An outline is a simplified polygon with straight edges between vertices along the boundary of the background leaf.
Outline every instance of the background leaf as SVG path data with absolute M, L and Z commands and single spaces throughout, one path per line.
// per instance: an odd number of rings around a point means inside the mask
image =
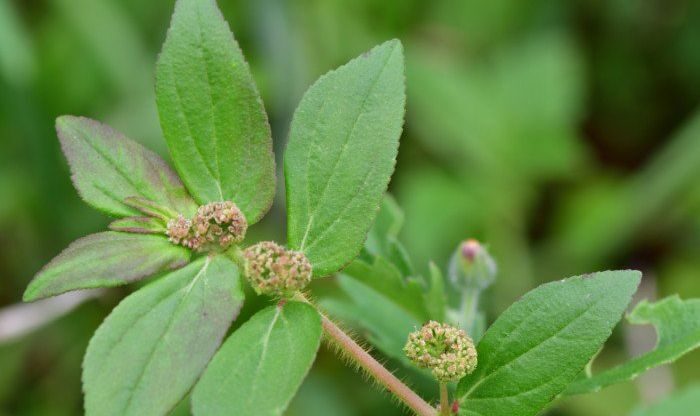
M 124 203 L 126 197 L 142 197 L 188 216 L 196 210 L 196 204 L 190 197 L 176 174 L 159 156 L 106 125 L 83 117 L 61 116 L 56 121 L 56 127 L 61 144 L 71 168 L 73 182 L 83 199 L 92 206 L 111 215 L 118 216 L 138 215 L 138 211 Z
M 288 217 L 288 242 L 291 247 L 305 252 L 314 267 L 314 276 L 325 276 L 339 270 L 358 254 L 373 221 L 393 170 L 403 121 L 405 99 L 403 54 L 400 42 L 394 39 L 379 46 L 320 78 L 305 94 L 296 111 L 292 122 L 289 141 L 285 154 L 285 169 Z
M 232 200 L 239 206 L 251 224 L 261 218 L 271 205 L 275 190 L 274 158 L 270 128 L 264 108 L 247 64 L 228 26 L 213 0 L 179 0 L 176 4 L 170 27 L 157 67 L 156 95 L 162 128 L 176 167 L 193 196 L 201 203 L 225 200 Z
M 391 263 L 382 257 L 375 257 L 371 263 L 360 260 L 354 261 L 342 272 L 356 280 L 365 284 L 384 296 L 393 303 L 402 308 L 420 322 L 427 321 L 431 318 L 425 304 L 424 284 L 418 278 L 405 276 Z
M 545 284 L 528 293 L 506 310 L 487 331 L 477 347 L 479 362 L 475 372 L 461 380 L 458 387 L 461 415 L 516 416 L 535 415 L 570 383 L 581 371 L 609 336 L 636 289 L 642 274 L 635 271 L 607 271 Z
M 382 201 L 379 211 L 373 224 L 367 236 L 364 247 L 367 252 L 373 255 L 383 255 L 388 257 L 390 253 L 389 240 L 397 238 L 404 222 L 404 215 L 401 209 L 391 195 L 386 193 Z
M 192 407 L 194 415 L 219 415 L 258 416 L 281 415 L 284 411 L 311 367 L 319 347 L 321 334 L 321 318 L 317 311 L 307 304 L 296 302 L 288 302 L 281 306 L 271 306 L 259 312 L 232 334 L 212 361 L 193 392 Z
M 421 326 L 423 322 L 417 318 L 384 294 L 369 286 L 365 283 L 344 274 L 337 278 L 338 285 L 350 300 L 326 298 L 321 303 L 322 308 L 328 311 L 331 316 L 355 327 L 359 328 L 359 332 L 374 346 L 387 356 L 408 364 L 403 348 L 410 332 Z
M 5 78 L 9 84 L 16 84 L 21 85 L 26 83 L 32 79 L 36 72 L 36 58 L 29 34 L 25 26 L 12 3 L 5 0 L 0 1 L 0 39 L 3 39 L 0 43 L 0 79 Z
M 648 369 L 674 361 L 683 355 L 700 346 L 700 299 L 682 300 L 676 295 L 664 299 L 654 303 L 643 301 L 638 304 L 628 317 L 629 322 L 633 324 L 652 324 L 657 332 L 657 343 L 654 349 L 627 362 L 587 378 L 581 379 L 569 386 L 565 394 L 578 394 L 592 392 L 613 384 L 633 379 Z
M 223 256 L 201 258 L 187 267 L 169 275 L 132 294 L 119 304 L 96 332 L 88 347 L 83 364 L 83 384 L 85 395 L 85 410 L 87 415 L 166 415 L 189 390 L 216 351 L 230 324 L 242 306 L 243 296 L 237 267 Z
M 406 256 L 393 256 L 398 251 L 404 252 L 396 238 L 402 226 L 403 214 L 391 196 L 386 194 L 377 217 L 370 231 L 360 256 L 351 262 L 337 278 L 338 286 L 345 296 L 327 297 L 320 302 L 323 308 L 336 318 L 358 330 L 364 338 L 386 355 L 399 361 L 411 368 L 416 369 L 407 359 L 403 351 L 408 334 L 430 319 L 443 319 L 445 312 L 445 297 L 443 279 L 438 269 L 430 278 L 431 285 L 428 289 L 423 278 L 400 266 L 410 262 Z
M 686 388 L 673 394 L 669 397 L 649 407 L 638 409 L 632 413 L 632 416 L 685 416 L 695 414 L 700 406 L 700 384 L 693 384 Z
M 75 241 L 38 272 L 24 293 L 24 301 L 30 301 L 67 292 L 72 290 L 123 285 L 152 275 L 160 271 L 182 267 L 189 261 L 190 252 L 183 247 L 172 244 L 165 236 L 145 235 L 117 232 L 103 232 L 84 237 Z

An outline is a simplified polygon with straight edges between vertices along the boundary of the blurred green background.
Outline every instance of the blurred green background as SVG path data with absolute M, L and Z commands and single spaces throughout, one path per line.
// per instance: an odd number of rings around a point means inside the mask
M 542 282 L 584 272 L 615 268 L 636 268 L 645 273 L 641 294 L 652 299 L 679 292 L 683 298 L 700 297 L 700 38 L 700 2 L 688 0 L 607 1 L 471 0 L 260 0 L 218 1 L 249 61 L 266 103 L 280 162 L 291 115 L 304 90 L 320 75 L 388 38 L 400 38 L 406 47 L 408 102 L 406 123 L 395 175 L 390 188 L 407 214 L 402 238 L 419 269 L 425 270 L 430 259 L 443 267 L 456 244 L 470 236 L 486 242 L 500 266 L 499 280 L 487 295 L 486 305 L 490 321 L 524 292 Z M 110 0 L 0 0 L 0 321 L 7 325 L 9 312 L 36 271 L 75 238 L 104 229 L 109 220 L 81 202 L 72 186 L 52 125 L 59 114 L 85 115 L 105 122 L 165 155 L 154 102 L 154 67 L 174 1 Z M 0 415 L 81 415 L 80 362 L 91 334 L 111 309 L 131 288 L 111 290 L 46 326 L 17 338 L 0 326 Z M 403 411 L 325 349 L 287 414 L 291 415 L 399 415 Z M 650 376 L 591 395 L 561 400 L 549 415 L 625 415 L 641 404 L 652 402 L 699 377 L 700 353 L 695 352 Z M 637 334 L 623 327 L 616 332 L 599 361 L 604 365 L 639 352 L 639 344 L 653 344 L 654 332 Z M 266 220 L 254 228 L 255 238 L 284 239 L 284 200 L 281 193 Z M 239 322 L 266 300 L 252 298 Z M 318 283 L 325 293 L 334 291 L 332 280 Z M 185 402 L 175 413 L 188 414 Z

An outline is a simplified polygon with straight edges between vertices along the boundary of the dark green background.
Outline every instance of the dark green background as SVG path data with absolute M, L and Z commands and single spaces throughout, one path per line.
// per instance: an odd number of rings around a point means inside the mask
M 644 271 L 643 294 L 653 298 L 679 292 L 683 298 L 700 297 L 700 115 L 700 3 L 692 1 L 374 0 L 219 1 L 251 65 L 269 113 L 279 162 L 293 108 L 316 77 L 388 38 L 400 38 L 406 47 L 408 101 L 406 126 L 391 190 L 407 213 L 403 240 L 422 271 L 430 258 L 443 266 L 458 241 L 471 236 L 487 242 L 500 267 L 499 280 L 487 295 L 486 306 L 491 320 L 518 296 L 539 283 L 579 273 L 614 268 L 635 268 Z M 38 269 L 73 239 L 105 228 L 108 220 L 78 200 L 52 127 L 59 114 L 86 115 L 106 122 L 165 155 L 154 102 L 154 66 L 173 6 L 173 1 L 113 0 L 0 0 L 0 309 L 18 302 L 25 286 Z M 80 361 L 90 335 L 106 314 L 132 288 L 116 289 L 25 338 L 0 341 L 0 415 L 72 415 L 81 413 Z M 288 415 L 389 415 L 402 413 L 387 395 L 378 392 L 324 349 Z M 691 382 L 700 371 L 700 355 L 697 351 L 652 377 L 561 402 L 550 413 L 561 415 L 625 415 L 634 407 Z M 600 360 L 601 365 L 623 359 L 642 344 L 653 343 L 653 332 L 631 332 L 624 327 L 616 332 Z M 253 230 L 254 238 L 284 238 L 284 207 L 281 193 L 266 220 Z M 266 300 L 251 297 L 241 321 Z M 334 291 L 331 281 L 318 283 L 318 289 Z

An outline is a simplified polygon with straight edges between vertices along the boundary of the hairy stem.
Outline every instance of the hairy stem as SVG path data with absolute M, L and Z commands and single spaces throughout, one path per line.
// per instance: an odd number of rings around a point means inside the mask
M 450 416 L 450 407 L 448 391 L 447 384 L 443 382 L 440 382 L 440 416 Z
M 324 331 L 327 335 L 342 351 L 347 357 L 355 362 L 379 383 L 419 416 L 437 416 L 436 409 L 429 404 L 389 371 L 363 348 L 319 310 L 322 320 L 322 324 Z M 300 294 L 296 294 L 296 298 L 307 303 L 311 304 L 307 298 Z

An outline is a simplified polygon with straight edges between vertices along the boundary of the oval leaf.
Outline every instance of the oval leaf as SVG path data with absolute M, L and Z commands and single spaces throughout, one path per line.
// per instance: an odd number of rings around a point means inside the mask
M 213 0 L 178 0 L 165 43 L 157 65 L 156 95 L 162 128 L 176 167 L 191 193 L 202 204 L 215 201 L 232 200 L 239 206 L 251 224 L 261 218 L 271 205 L 275 189 L 274 159 L 270 129 L 263 105 L 246 62 L 228 26 Z
M 304 251 L 312 263 L 315 276 L 325 276 L 337 271 L 353 259 L 359 252 L 375 217 L 394 168 L 403 122 L 405 99 L 403 50 L 400 41 L 394 40 L 385 43 L 320 78 L 305 94 L 295 113 L 291 126 L 289 142 L 285 154 L 285 169 L 288 217 L 288 242 L 291 248 Z
M 634 358 L 627 362 L 592 376 L 578 380 L 567 388 L 566 394 L 579 394 L 593 392 L 613 384 L 634 379 L 640 374 L 654 367 L 674 361 L 690 351 L 700 347 L 700 299 L 691 299 L 683 301 L 676 295 L 661 300 L 655 303 L 644 301 L 640 302 L 628 316 L 628 321 L 633 324 L 651 324 L 655 327 L 657 334 L 657 345 L 653 350 Z
M 477 348 L 479 362 L 475 372 L 461 380 L 458 386 L 458 396 L 462 415 L 507 416 L 524 416 L 535 415 L 573 380 L 602 346 L 626 308 L 641 278 L 641 273 L 634 271 L 607 271 L 545 284 L 528 293 L 506 310 L 487 331 Z
M 241 307 L 243 299 L 238 271 L 234 264 L 222 256 L 202 258 L 132 294 L 120 303 L 98 329 L 90 342 L 83 362 L 83 386 L 85 394 L 86 415 L 165 415 L 178 403 L 191 387 L 216 351 L 229 326 Z
M 255 416 L 281 415 L 304 379 L 313 362 L 320 343 L 321 331 L 321 319 L 317 311 L 307 304 L 296 302 L 288 302 L 282 306 L 273 306 L 260 311 L 229 337 L 212 361 L 194 390 L 192 398 L 192 410 L 195 415 L 209 416 L 222 415 Z
M 73 182 L 82 198 L 90 205 L 110 215 L 121 217 L 138 215 L 139 211 L 123 202 L 127 197 L 141 197 L 188 216 L 196 210 L 196 204 L 191 198 L 176 174 L 158 155 L 106 125 L 84 117 L 62 116 L 56 119 L 56 128 L 63 151 L 69 162 Z
M 103 232 L 84 237 L 73 242 L 60 254 L 48 263 L 34 278 L 24 293 L 23 301 L 31 301 L 60 294 L 72 290 L 123 285 L 147 277 L 164 270 L 175 269 L 183 266 L 189 261 L 190 253 L 186 248 L 170 243 L 165 236 L 145 235 L 117 232 Z

